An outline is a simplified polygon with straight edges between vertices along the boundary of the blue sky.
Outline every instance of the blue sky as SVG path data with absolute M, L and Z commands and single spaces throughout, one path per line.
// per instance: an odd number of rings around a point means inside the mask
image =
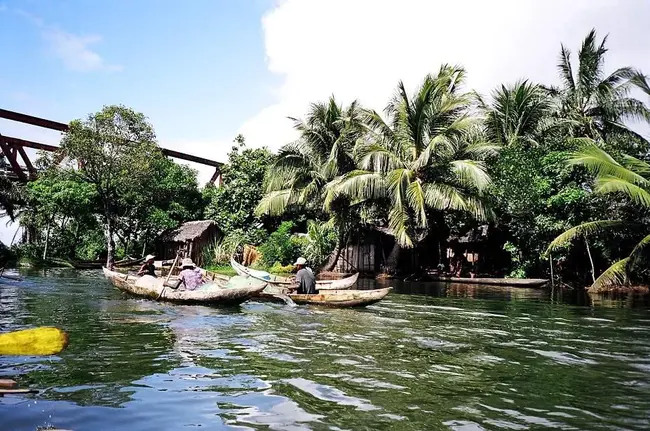
M 488 95 L 496 86 L 525 78 L 546 84 L 558 84 L 556 65 L 561 42 L 575 53 L 589 29 L 596 28 L 601 37 L 609 33 L 606 71 L 630 64 L 650 74 L 650 40 L 647 29 L 650 18 L 650 1 L 638 0 L 329 0 L 106 0 L 0 0 L 0 107 L 64 122 L 95 112 L 107 104 L 123 103 L 147 115 L 155 128 L 161 146 L 225 162 L 233 138 L 241 132 L 252 147 L 267 146 L 274 150 L 296 137 L 287 116 L 301 117 L 311 103 L 334 95 L 345 104 L 357 98 L 364 105 L 381 111 L 401 79 L 409 89 L 418 84 L 424 75 L 437 70 L 442 63 L 461 64 L 468 70 L 467 86 Z M 0 133 L 53 144 L 59 143 L 59 133 L 0 120 Z M 195 166 L 202 181 L 209 179 L 213 170 Z M 0 240 L 10 242 L 14 229 L 8 234 L 0 222 Z
M 0 19 L 0 37 L 5 67 L 0 71 L 0 95 L 3 107 L 65 122 L 97 110 L 104 104 L 123 103 L 145 113 L 154 124 L 162 146 L 167 141 L 211 141 L 227 143 L 235 136 L 240 124 L 271 101 L 271 86 L 275 79 L 265 66 L 263 37 L 260 20 L 271 1 L 195 0 L 186 2 L 153 0 L 95 2 L 77 0 L 50 2 L 11 0 L 3 3 Z

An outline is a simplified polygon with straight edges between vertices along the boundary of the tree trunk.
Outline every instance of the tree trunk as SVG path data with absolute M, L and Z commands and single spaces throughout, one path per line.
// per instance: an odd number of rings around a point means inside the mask
M 46 234 L 44 248 L 42 259 L 45 261 L 47 257 L 47 256 L 49 241 L 51 226 L 51 221 L 48 221 L 47 227 L 46 230 Z
M 114 229 L 112 217 L 108 216 L 106 222 L 106 229 L 105 233 L 107 242 L 107 260 L 106 267 L 111 270 L 114 266 L 115 260 L 115 252 Z
M 589 259 L 590 260 L 591 270 L 592 280 L 594 284 L 596 280 L 595 275 L 595 268 L 591 252 L 588 241 L 586 236 L 585 235 L 584 239 Z
M 330 256 L 328 261 L 322 268 L 323 271 L 333 271 L 339 259 L 343 249 L 347 246 L 347 234 L 341 233 L 339 237 L 337 245 L 334 250 Z
M 385 272 L 392 275 L 396 273 L 400 255 L 401 248 L 396 240 L 395 243 L 385 263 Z

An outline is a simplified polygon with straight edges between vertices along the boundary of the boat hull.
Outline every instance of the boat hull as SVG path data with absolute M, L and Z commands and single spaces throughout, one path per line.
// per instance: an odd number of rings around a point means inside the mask
M 148 285 L 142 285 L 138 284 L 139 277 L 127 274 L 116 272 L 103 268 L 104 275 L 114 286 L 123 291 L 142 297 L 155 300 L 186 304 L 221 305 L 235 305 L 240 304 L 254 297 L 265 289 L 267 283 L 257 282 L 248 286 L 205 291 L 191 291 L 177 290 L 169 288 L 163 288 L 163 279 L 158 279 L 156 283 Z
M 336 291 L 338 290 L 320 292 L 317 294 L 288 294 L 287 296 L 293 300 L 297 304 L 305 304 L 316 305 L 339 308 L 356 307 L 362 307 L 373 304 L 382 300 L 392 290 L 392 286 L 388 288 L 371 290 L 350 290 Z
M 450 277 L 433 276 L 431 280 L 436 281 L 454 283 L 476 284 L 485 285 L 491 285 L 519 287 L 540 287 L 550 282 L 549 280 L 543 279 L 515 279 L 493 278 L 472 278 Z
M 288 278 L 272 275 L 266 272 L 254 270 L 243 265 L 231 258 L 231 265 L 232 267 L 238 275 L 251 277 L 261 281 L 264 281 L 271 285 L 279 287 L 286 287 L 295 283 Z M 352 276 L 336 280 L 316 280 L 316 287 L 319 291 L 328 290 L 342 290 L 349 289 L 358 282 L 359 273 L 352 275 Z

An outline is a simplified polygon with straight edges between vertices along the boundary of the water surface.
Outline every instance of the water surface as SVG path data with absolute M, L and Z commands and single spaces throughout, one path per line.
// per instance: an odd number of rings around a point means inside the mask
M 51 426 L 75 430 L 169 430 L 198 428 L 204 430 L 423 430 L 616 429 L 645 430 L 650 428 L 650 315 L 646 304 L 599 302 L 595 304 L 581 295 L 537 290 L 412 283 L 395 284 L 398 290 L 376 305 L 354 311 L 251 302 L 231 309 L 172 305 L 127 297 L 104 281 L 98 271 L 53 270 L 32 274 L 25 282 L 0 284 L 0 331 L 43 325 L 59 326 L 70 334 L 70 346 L 58 356 L 42 358 L 0 357 L 0 378 L 14 378 L 23 386 L 43 390 L 37 395 L 0 397 L 0 430 L 31 430 Z

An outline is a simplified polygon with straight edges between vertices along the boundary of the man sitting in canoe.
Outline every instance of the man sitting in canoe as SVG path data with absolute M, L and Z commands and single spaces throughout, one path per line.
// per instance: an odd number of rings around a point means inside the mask
M 154 262 L 155 256 L 150 254 L 145 257 L 145 261 L 141 267 L 137 274 L 138 276 L 149 275 L 155 277 L 156 277 L 155 270 Z
M 182 270 L 179 274 L 179 279 L 177 284 L 175 288 L 177 289 L 182 284 L 186 290 L 195 290 L 204 284 L 203 273 L 200 269 L 196 267 L 191 258 L 184 258 L 181 265 Z
M 302 257 L 299 257 L 294 265 L 298 270 L 296 275 L 297 291 L 298 294 L 315 294 L 319 292 L 316 289 L 316 282 L 315 277 L 313 272 L 310 268 L 306 266 L 306 259 Z

